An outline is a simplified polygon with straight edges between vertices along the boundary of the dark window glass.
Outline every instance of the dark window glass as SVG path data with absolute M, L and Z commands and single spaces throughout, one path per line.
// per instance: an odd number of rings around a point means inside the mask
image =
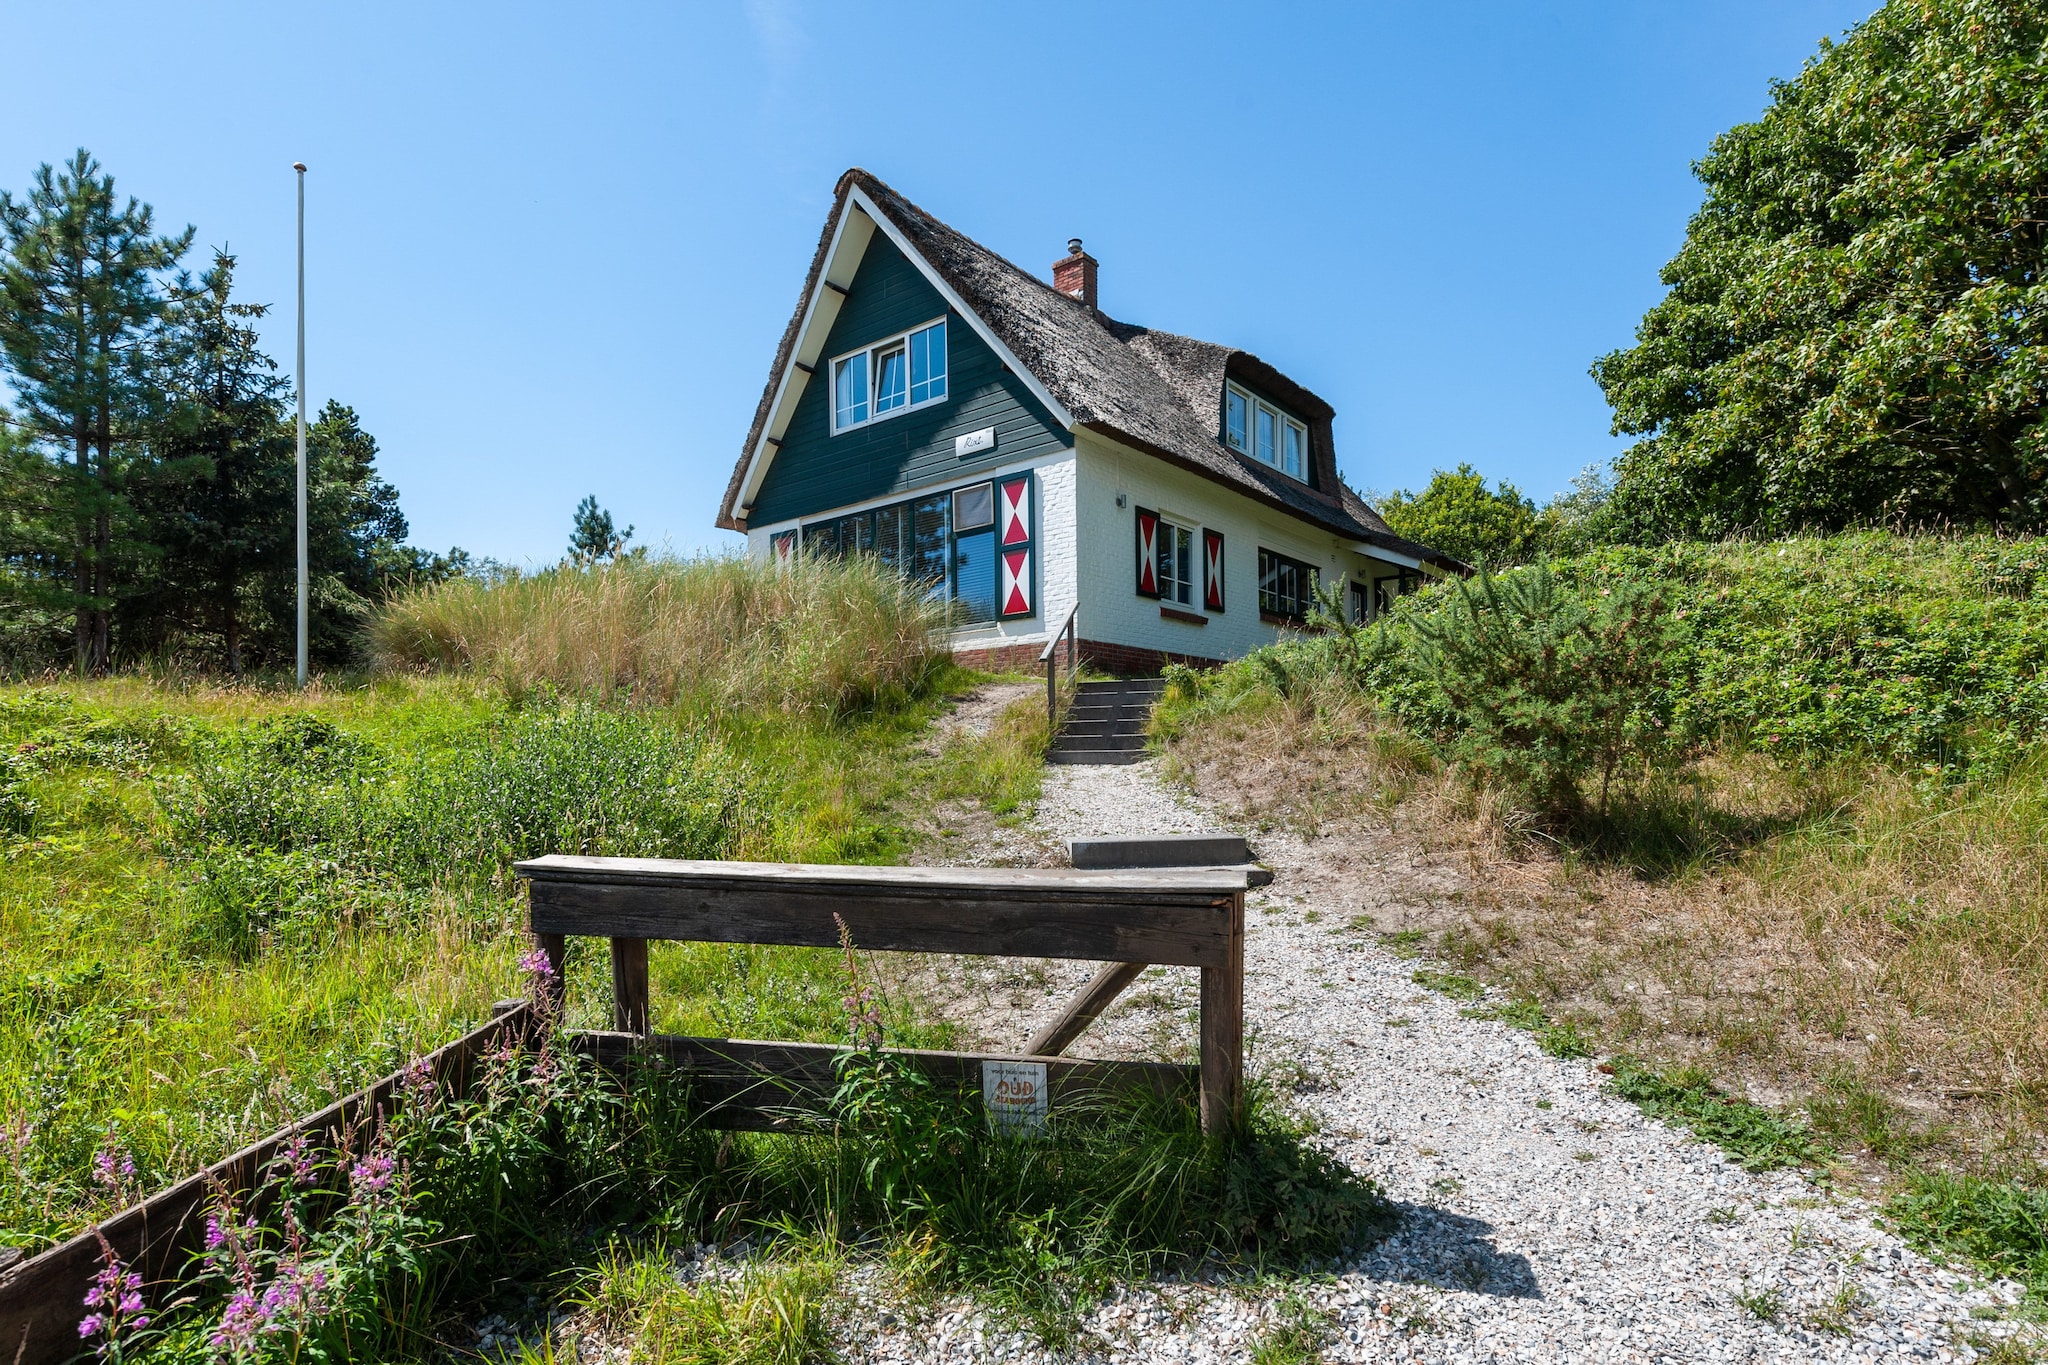
M 951 500 L 949 495 L 942 494 L 910 504 L 911 530 L 910 552 L 905 563 L 906 572 L 916 581 L 933 585 L 940 596 L 945 596 L 947 580 L 947 546 Z
M 1258 551 L 1260 610 L 1264 613 L 1296 620 L 1305 619 L 1316 580 L 1316 572 L 1311 566 L 1260 547 Z
M 956 531 L 972 530 L 994 524 L 994 502 L 993 485 L 985 483 L 956 490 L 954 494 L 954 527 Z
M 874 549 L 874 525 L 871 513 L 861 513 L 838 518 L 838 541 L 840 553 L 845 556 L 857 553 L 872 553 Z
M 875 512 L 876 530 L 875 551 L 885 565 L 901 568 L 908 562 L 909 505 L 899 504 L 879 509 Z
M 995 619 L 996 597 L 996 552 L 995 535 L 992 529 L 956 536 L 954 559 L 954 594 L 957 622 L 983 622 Z
M 836 523 L 828 521 L 808 525 L 803 528 L 802 547 L 807 554 L 822 558 L 836 557 L 839 553 Z

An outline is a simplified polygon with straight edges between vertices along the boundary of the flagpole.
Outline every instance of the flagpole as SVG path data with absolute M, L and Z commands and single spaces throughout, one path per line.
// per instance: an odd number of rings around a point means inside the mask
M 296 560 L 297 564 L 296 641 L 297 685 L 304 689 L 308 678 L 308 564 L 307 541 L 307 455 L 305 367 L 305 228 L 304 163 L 294 163 L 297 180 L 298 221 L 297 230 L 297 301 L 298 305 L 296 387 L 297 399 L 296 442 Z

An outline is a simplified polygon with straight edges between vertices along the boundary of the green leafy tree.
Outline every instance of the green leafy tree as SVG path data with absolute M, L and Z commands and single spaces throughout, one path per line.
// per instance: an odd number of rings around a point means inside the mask
M 584 497 L 575 510 L 568 554 L 573 562 L 584 565 L 606 562 L 622 554 L 635 529 L 629 525 L 622 532 L 617 529 L 612 515 L 599 506 L 595 495 Z
M 0 349 L 18 405 L 17 418 L 29 439 L 68 460 L 67 478 L 50 488 L 62 505 L 52 515 L 70 530 L 69 605 L 74 617 L 73 663 L 82 671 L 105 671 L 112 658 L 111 618 L 123 580 L 119 558 L 134 546 L 116 541 L 133 531 L 125 490 L 153 414 L 152 345 L 166 302 L 160 276 L 174 268 L 192 241 L 192 229 L 170 236 L 155 235 L 152 208 L 131 198 L 121 204 L 111 177 L 81 148 L 62 171 L 42 165 L 24 198 L 0 190 Z
M 217 640 L 226 668 L 237 677 L 244 672 L 245 644 L 262 576 L 294 561 L 294 440 L 283 415 L 287 383 L 278 375 L 276 363 L 261 350 L 255 326 L 269 307 L 233 300 L 234 256 L 217 250 L 212 268 L 171 308 L 166 330 L 163 415 L 152 442 L 157 477 L 136 498 L 163 563 L 151 590 L 123 603 L 123 639 L 125 647 L 163 646 L 176 636 L 202 633 Z
M 1537 553 L 1540 525 L 1536 506 L 1512 484 L 1504 480 L 1489 491 L 1483 477 L 1468 463 L 1461 463 L 1455 471 L 1437 470 L 1420 495 L 1400 489 L 1380 500 L 1376 507 L 1394 532 L 1472 564 L 1485 563 L 1497 566 L 1522 562 Z
M 1892 0 L 1838 44 L 1825 44 L 1796 79 L 1777 85 L 1765 116 L 1721 135 L 1695 169 L 1707 192 L 1679 253 L 1662 271 L 1669 294 L 1641 320 L 1634 347 L 1602 357 L 1593 367 L 1620 432 L 1642 437 L 1619 461 L 1615 518 L 1632 537 L 1646 539 L 1837 527 L 1861 521 L 1965 522 L 2038 529 L 2048 524 L 2048 436 L 2041 419 L 2048 388 L 2048 283 L 2043 274 L 2048 211 L 2048 10 L 2036 0 Z

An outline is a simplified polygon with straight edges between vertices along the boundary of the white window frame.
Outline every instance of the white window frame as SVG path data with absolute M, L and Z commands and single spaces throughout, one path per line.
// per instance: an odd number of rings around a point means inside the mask
M 1156 521 L 1154 564 L 1159 601 L 1192 611 L 1202 611 L 1204 599 L 1201 589 L 1201 576 L 1203 568 L 1201 528 L 1160 513 Z M 1159 552 L 1172 543 L 1172 532 L 1188 537 L 1188 577 L 1184 582 L 1176 576 L 1171 579 L 1159 571 Z M 1189 594 L 1184 598 L 1174 595 L 1181 588 Z M 1177 553 L 1170 557 L 1177 562 Z
M 1308 483 L 1309 431 L 1305 424 L 1284 410 L 1234 383 L 1226 385 L 1223 433 L 1225 445 L 1301 482 Z M 1229 423 L 1229 401 L 1232 396 L 1244 403 L 1246 412 L 1245 443 L 1239 446 L 1232 441 Z M 1275 443 L 1272 459 L 1266 459 L 1258 453 L 1257 427 L 1261 414 L 1270 417 L 1274 423 Z M 1286 440 L 1290 429 L 1298 436 L 1302 458 L 1300 469 L 1289 469 L 1286 462 Z
M 831 434 L 836 435 L 945 402 L 951 397 L 950 315 L 942 315 L 830 359 L 825 369 L 828 414 Z M 917 401 L 909 401 L 913 390 L 910 337 L 930 328 L 945 325 L 946 388 L 944 393 Z M 866 366 L 867 388 L 866 416 L 858 421 L 840 422 L 837 388 L 841 365 L 856 360 Z M 903 357 L 905 402 L 885 412 L 876 412 L 878 393 L 875 365 L 877 357 L 888 353 L 899 348 Z

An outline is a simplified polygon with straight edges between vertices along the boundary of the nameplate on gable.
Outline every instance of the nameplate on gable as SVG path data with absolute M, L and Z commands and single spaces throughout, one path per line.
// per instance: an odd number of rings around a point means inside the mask
M 960 458 L 994 449 L 996 445 L 996 433 L 992 426 L 956 437 L 955 445 L 956 457 Z

